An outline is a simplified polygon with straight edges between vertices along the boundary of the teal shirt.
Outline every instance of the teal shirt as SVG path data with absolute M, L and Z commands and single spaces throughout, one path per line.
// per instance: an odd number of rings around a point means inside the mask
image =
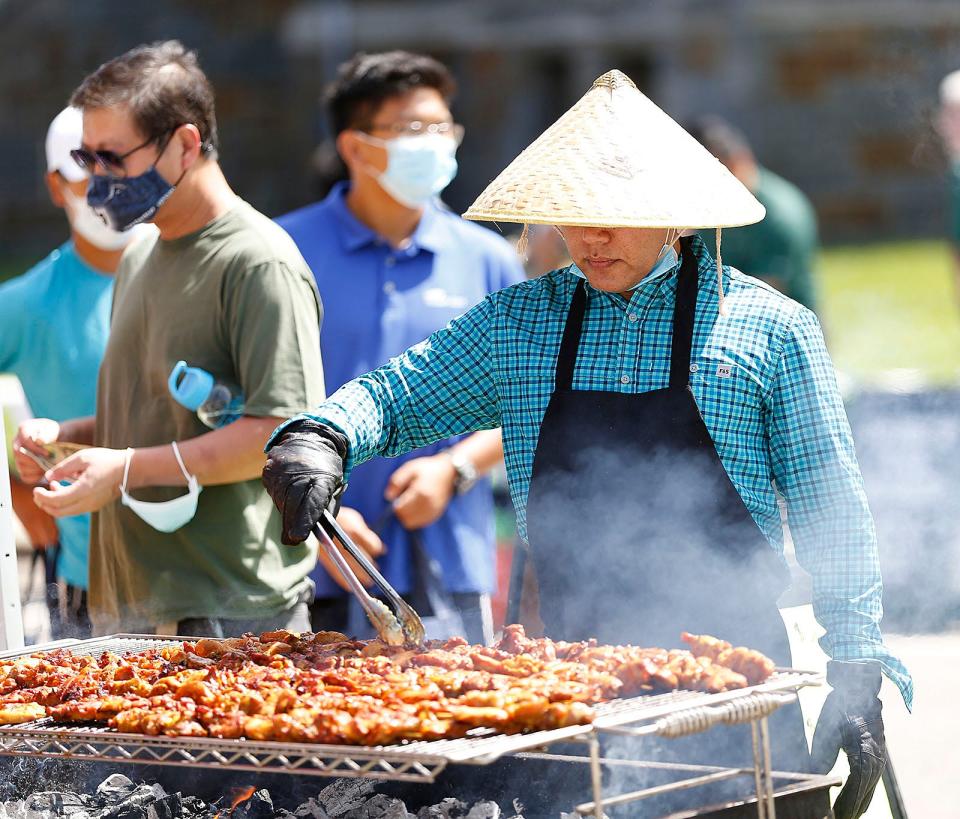
M 721 250 L 723 262 L 749 275 L 769 281 L 789 297 L 816 312 L 817 302 L 813 274 L 818 246 L 818 235 L 816 215 L 808 199 L 795 185 L 764 168 L 759 168 L 758 188 L 753 193 L 766 209 L 766 217 L 758 223 L 741 227 L 724 229 L 722 233 Z M 715 255 L 715 237 L 713 231 L 704 231 L 703 236 L 711 252 Z
M 815 314 L 759 281 L 725 266 L 724 281 L 729 317 L 719 318 L 716 266 L 701 240 L 692 242 L 700 276 L 691 360 L 690 386 L 724 467 L 746 506 L 778 556 L 783 554 L 783 532 L 774 481 L 786 502 L 798 562 L 812 576 L 814 613 L 826 632 L 820 645 L 836 661 L 879 661 L 910 704 L 914 685 L 905 667 L 883 644 L 880 628 L 882 589 L 877 540 L 835 375 Z M 526 504 L 541 422 L 555 384 L 555 366 L 570 304 L 579 279 L 569 267 L 496 292 L 439 331 L 376 370 L 348 382 L 308 416 L 343 431 L 349 442 L 348 468 L 378 456 L 393 456 L 447 436 L 502 426 L 505 463 L 521 536 L 526 536 Z M 638 394 L 668 386 L 673 313 L 679 264 L 643 280 L 629 298 L 587 287 L 587 306 L 572 388 Z M 750 595 L 748 587 L 732 593 Z
M 108 336 L 114 277 L 97 272 L 79 258 L 72 241 L 68 241 L 23 275 L 0 285 L 0 371 L 15 374 L 19 378 L 34 415 L 60 421 L 94 414 L 97 376 Z M 57 574 L 71 585 L 87 589 L 90 520 L 88 514 L 58 519 L 61 549 Z

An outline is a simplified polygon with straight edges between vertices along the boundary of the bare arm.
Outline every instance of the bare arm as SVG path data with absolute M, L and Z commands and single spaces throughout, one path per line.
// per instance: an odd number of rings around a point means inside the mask
M 456 454 L 469 460 L 475 467 L 479 476 L 484 476 L 503 460 L 503 447 L 501 430 L 498 428 L 489 430 L 481 430 L 462 440 L 448 450 L 450 454 Z
M 245 416 L 226 426 L 177 444 L 187 470 L 196 477 L 201 485 L 215 485 L 235 483 L 260 477 L 265 461 L 264 446 L 271 433 L 285 418 Z M 168 485 L 185 485 L 186 481 L 177 463 L 171 445 L 135 449 L 132 457 L 128 488 Z
M 60 424 L 60 432 L 58 440 L 66 442 L 89 445 L 93 446 L 94 440 L 95 416 L 87 416 L 66 421 Z
M 203 485 L 230 484 L 259 477 L 265 460 L 263 446 L 270 433 L 283 419 L 279 418 L 246 416 L 227 426 L 177 444 L 187 469 Z M 49 514 L 58 517 L 95 511 L 118 497 L 126 458 L 126 449 L 89 448 L 72 455 L 46 474 L 50 489 L 39 487 L 34 490 L 34 498 L 38 506 Z M 128 490 L 149 486 L 177 486 L 187 484 L 170 445 L 133 449 L 128 480 Z M 70 481 L 70 486 L 61 485 L 60 481 Z

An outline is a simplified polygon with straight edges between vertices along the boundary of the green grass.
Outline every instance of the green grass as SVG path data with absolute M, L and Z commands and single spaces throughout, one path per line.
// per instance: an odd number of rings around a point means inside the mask
M 818 270 L 821 314 L 829 346 L 837 368 L 860 386 L 882 386 L 901 381 L 922 386 L 956 385 L 960 380 L 960 304 L 954 284 L 954 260 L 947 243 L 932 241 L 913 241 L 827 249 L 822 253 Z

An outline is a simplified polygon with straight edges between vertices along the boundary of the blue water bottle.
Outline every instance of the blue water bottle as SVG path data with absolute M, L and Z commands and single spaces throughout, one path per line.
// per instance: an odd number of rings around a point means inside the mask
M 169 390 L 176 401 L 189 410 L 195 411 L 202 422 L 213 430 L 227 425 L 240 418 L 244 411 L 244 397 L 239 387 L 226 381 L 218 380 L 208 372 L 200 368 L 188 366 L 186 362 L 181 360 L 173 368 L 168 380 Z

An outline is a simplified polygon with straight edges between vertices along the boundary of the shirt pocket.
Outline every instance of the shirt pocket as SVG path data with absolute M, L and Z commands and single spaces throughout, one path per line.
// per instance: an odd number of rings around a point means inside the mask
M 712 410 L 723 416 L 737 416 L 744 412 L 757 413 L 762 409 L 762 388 L 759 378 L 746 367 L 737 363 L 729 356 L 720 351 L 706 350 L 691 361 L 690 384 L 705 416 Z

